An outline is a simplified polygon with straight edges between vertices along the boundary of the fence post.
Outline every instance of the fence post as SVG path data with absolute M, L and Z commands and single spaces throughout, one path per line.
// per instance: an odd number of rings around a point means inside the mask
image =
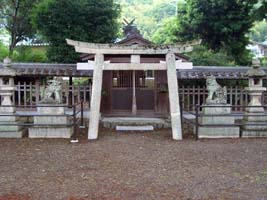
M 83 106 L 84 101 L 82 98 L 81 103 L 81 119 L 80 128 L 85 128 L 84 123 L 84 114 L 83 112 L 84 108 L 83 110 L 84 104 Z
M 76 116 L 76 105 L 75 104 L 71 105 L 73 106 L 73 136 L 71 142 L 71 143 L 75 143 L 78 142 L 76 130 L 76 121 L 77 123 Z
M 196 115 L 195 122 L 195 127 L 196 131 L 195 129 L 196 138 L 194 139 L 198 140 L 199 139 L 198 136 L 199 138 L 198 133 L 199 129 L 198 131 L 199 127 L 199 118 L 198 120 L 199 116 L 199 105 L 196 105 L 195 108 Z

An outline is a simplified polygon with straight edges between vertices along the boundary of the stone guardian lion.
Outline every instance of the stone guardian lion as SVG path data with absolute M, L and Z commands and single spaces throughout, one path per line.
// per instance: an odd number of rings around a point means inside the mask
M 226 87 L 223 87 L 218 84 L 215 77 L 213 76 L 208 76 L 206 80 L 206 84 L 208 92 L 208 96 L 206 100 L 206 103 L 209 104 L 226 104 L 227 102 L 227 91 Z

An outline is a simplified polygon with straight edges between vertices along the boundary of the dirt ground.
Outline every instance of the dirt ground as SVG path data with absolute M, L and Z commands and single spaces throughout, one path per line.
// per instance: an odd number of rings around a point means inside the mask
M 267 139 L 230 139 L 193 141 L 193 139 L 186 139 L 182 141 L 173 141 L 169 131 L 159 131 L 147 133 L 119 133 L 102 130 L 98 141 L 88 142 L 84 135 L 78 144 L 70 144 L 69 140 L 59 139 L 0 139 L 0 200 L 129 200 L 169 200 L 173 199 L 192 200 L 267 200 Z

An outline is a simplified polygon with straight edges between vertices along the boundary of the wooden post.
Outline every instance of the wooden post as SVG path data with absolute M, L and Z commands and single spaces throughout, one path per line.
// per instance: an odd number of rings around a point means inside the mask
M 36 79 L 35 86 L 35 91 L 36 105 L 39 104 L 40 89 L 40 79 L 38 79 L 40 78 Z
M 73 83 L 72 76 L 70 76 L 69 79 L 69 88 L 68 103 L 69 107 L 71 107 L 73 103 L 72 99 L 73 93 L 72 91 L 73 87 Z
M 133 79 L 132 82 L 133 86 L 132 84 L 133 91 L 132 102 L 132 114 L 135 115 L 137 114 L 137 110 L 136 95 L 136 90 L 135 75 L 135 70 L 133 70 L 132 79 Z M 131 63 L 139 63 L 140 65 L 140 55 L 131 55 Z
M 133 91 L 132 102 L 132 114 L 135 115 L 137 114 L 137 110 L 136 97 L 136 88 L 135 83 L 136 85 L 135 80 L 135 70 L 133 70 L 132 77 L 132 85 L 133 83 L 132 87 Z

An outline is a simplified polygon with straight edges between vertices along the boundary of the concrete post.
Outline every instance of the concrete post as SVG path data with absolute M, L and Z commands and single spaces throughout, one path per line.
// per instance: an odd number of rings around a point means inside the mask
M 166 55 L 167 72 L 168 86 L 169 94 L 170 110 L 172 129 L 172 136 L 174 140 L 182 140 L 181 117 L 180 114 L 179 93 L 178 90 L 178 85 L 176 69 L 175 62 L 175 57 L 174 53 L 170 52 Z
M 101 99 L 102 81 L 103 75 L 104 59 L 104 55 L 102 54 L 96 54 L 95 57 L 95 62 L 93 76 L 92 93 L 90 105 L 90 115 L 89 124 L 88 135 L 88 139 L 97 139 L 98 137 L 99 120 L 100 116 L 100 107 Z

